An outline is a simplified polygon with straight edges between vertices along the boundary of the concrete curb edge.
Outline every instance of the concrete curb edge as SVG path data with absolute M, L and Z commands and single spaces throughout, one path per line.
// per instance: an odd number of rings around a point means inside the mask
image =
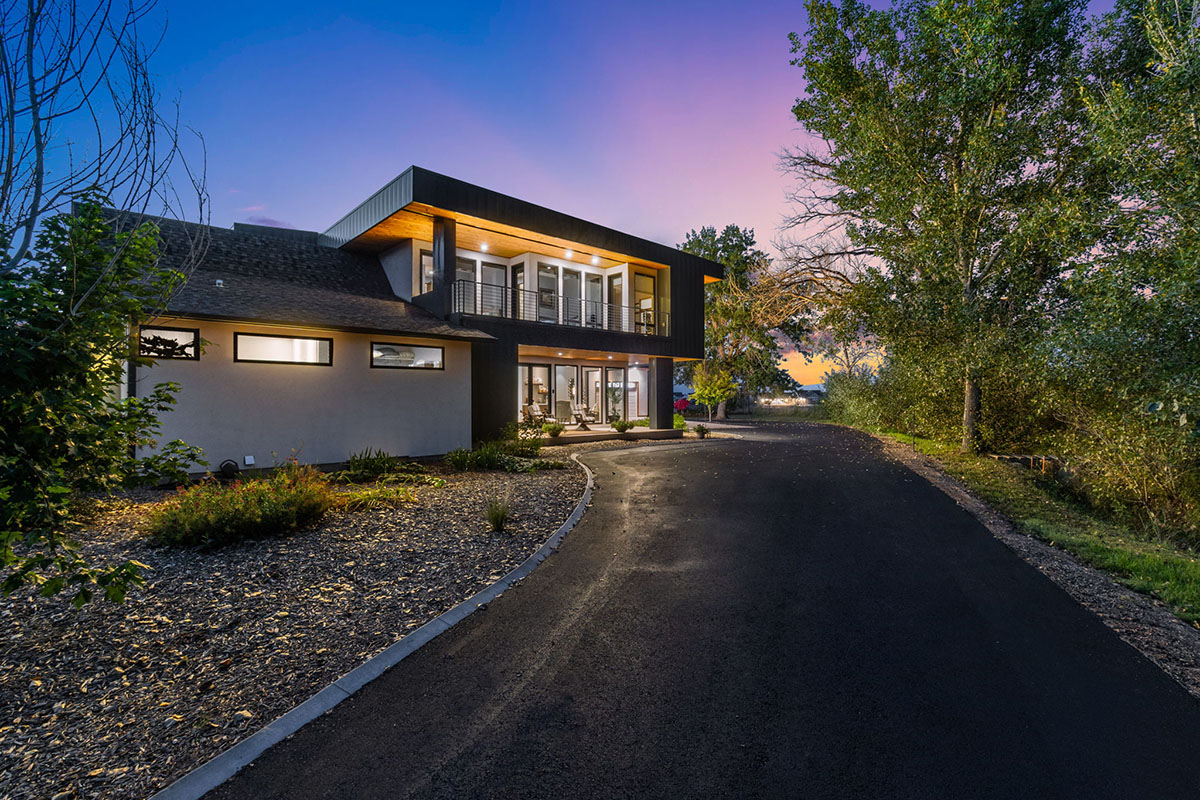
M 555 550 L 569 531 L 578 524 L 591 500 L 594 488 L 594 474 L 575 454 L 570 458 L 585 471 L 586 483 L 584 491 L 569 517 L 541 547 L 505 576 L 444 612 L 279 717 L 260 730 L 180 777 L 152 796 L 149 800 L 197 800 L 222 784 L 273 746 L 325 713 L 432 640 L 498 597 L 514 584 L 526 577 Z

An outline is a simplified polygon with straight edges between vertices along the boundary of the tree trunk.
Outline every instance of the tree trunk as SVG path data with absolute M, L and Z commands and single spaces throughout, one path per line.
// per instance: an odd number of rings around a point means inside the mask
M 727 413 L 726 409 L 727 405 L 727 401 L 723 400 L 717 405 L 716 419 L 721 420 L 727 419 Z
M 961 452 L 966 453 L 977 453 L 979 448 L 978 435 L 978 425 L 980 410 L 981 392 L 977 375 L 972 368 L 968 366 L 964 380 L 964 401 Z

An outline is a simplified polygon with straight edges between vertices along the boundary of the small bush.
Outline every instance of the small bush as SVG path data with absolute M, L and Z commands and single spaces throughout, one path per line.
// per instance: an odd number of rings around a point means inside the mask
M 631 429 L 635 425 L 627 419 L 618 418 L 611 423 L 613 428 L 620 433 L 624 433 Z
M 560 422 L 554 421 L 556 422 L 547 422 L 542 425 L 542 430 L 552 438 L 557 438 L 565 429 L 565 425 Z
M 539 423 L 533 422 L 520 424 L 510 423 L 503 428 L 497 440 L 510 455 L 526 458 L 536 458 L 541 451 L 543 427 Z
M 673 420 L 673 425 L 674 429 L 683 430 L 687 430 L 687 421 L 681 413 L 675 412 Z
M 408 488 L 400 486 L 376 486 L 372 487 L 357 487 L 339 496 L 339 505 L 344 511 L 354 512 L 374 510 L 382 508 L 394 508 L 409 503 L 415 502 L 416 498 L 414 493 Z
M 327 477 L 311 466 L 301 466 L 291 463 L 277 469 L 267 478 L 238 481 L 226 486 L 212 479 L 178 490 L 177 495 L 152 513 L 147 526 L 148 532 L 155 541 L 171 545 L 215 547 L 244 540 L 280 535 L 317 522 L 337 500 Z
M 462 448 L 457 448 L 444 455 L 444 463 L 451 468 L 458 471 L 464 471 L 470 469 L 471 465 L 471 457 L 472 451 Z
M 400 467 L 400 459 L 379 449 L 373 451 L 368 449 L 361 452 L 351 454 L 347 462 L 347 469 L 339 473 L 339 477 L 349 482 L 356 483 L 374 481 L 385 475 L 398 471 Z
M 650 420 L 647 418 L 632 421 L 631 425 L 634 427 L 644 427 L 649 428 L 650 424 Z
M 488 501 L 485 510 L 486 517 L 492 532 L 497 533 L 503 532 L 505 524 L 510 516 L 510 509 L 508 501 L 505 499 L 494 498 Z
M 702 424 L 698 424 L 694 429 L 695 432 L 699 438 L 703 439 L 708 437 L 710 433 L 709 428 Z

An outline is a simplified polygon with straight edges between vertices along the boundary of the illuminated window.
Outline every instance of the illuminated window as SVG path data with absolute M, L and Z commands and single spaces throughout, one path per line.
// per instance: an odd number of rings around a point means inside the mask
M 139 334 L 139 355 L 150 358 L 159 359 L 197 360 L 200 356 L 199 337 L 199 329 L 192 329 L 161 327 L 141 327 Z
M 421 293 L 431 293 L 434 289 L 434 269 L 433 252 L 421 249 L 420 254 Z
M 285 364 L 328 365 L 332 365 L 332 338 L 296 337 L 243 333 L 234 333 L 234 361 Z
M 438 347 L 420 346 L 395 342 L 371 342 L 371 368 L 427 369 L 444 369 L 444 348 Z

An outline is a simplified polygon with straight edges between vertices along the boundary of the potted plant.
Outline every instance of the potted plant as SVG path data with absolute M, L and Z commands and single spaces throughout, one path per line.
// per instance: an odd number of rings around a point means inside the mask
M 551 438 L 556 438 L 564 431 L 565 427 L 563 423 L 555 421 L 547 422 L 542 425 L 542 430 Z
M 695 432 L 700 439 L 704 439 L 708 437 L 710 433 L 709 429 L 703 424 L 699 424 L 694 428 Z

